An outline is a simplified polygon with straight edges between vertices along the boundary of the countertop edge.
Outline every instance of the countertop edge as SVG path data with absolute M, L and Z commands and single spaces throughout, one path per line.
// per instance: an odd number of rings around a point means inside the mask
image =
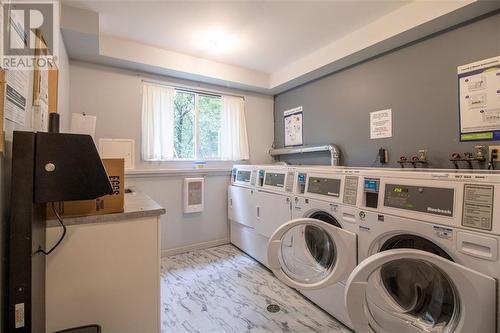
M 125 198 L 124 211 L 116 213 L 97 215 L 93 215 L 77 217 L 63 217 L 63 221 L 66 226 L 99 223 L 117 222 L 120 221 L 152 217 L 158 217 L 166 213 L 166 209 L 162 207 L 148 196 L 140 192 L 126 193 Z M 59 227 L 61 223 L 56 219 L 51 219 L 46 221 L 46 227 L 50 228 L 53 227 Z
M 78 225 L 100 223 L 117 222 L 117 221 L 137 219 L 143 218 L 160 216 L 166 213 L 166 209 L 162 208 L 160 209 L 151 210 L 145 211 L 129 212 L 115 213 L 111 214 L 97 215 L 78 217 L 69 217 L 63 218 L 65 226 Z M 60 223 L 56 220 L 50 219 L 52 220 L 47 220 L 47 224 L 46 227 L 50 228 L 55 227 L 60 227 Z

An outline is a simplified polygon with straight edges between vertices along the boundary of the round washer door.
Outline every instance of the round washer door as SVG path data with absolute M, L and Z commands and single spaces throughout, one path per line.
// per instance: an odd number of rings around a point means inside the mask
M 276 277 L 289 286 L 297 289 L 306 290 L 316 289 L 345 280 L 356 265 L 356 234 L 319 220 L 310 218 L 300 218 L 288 222 L 277 229 L 269 240 L 267 252 L 269 265 Z
M 356 332 L 399 333 L 450 332 L 494 332 L 496 317 L 496 282 L 494 278 L 475 271 L 434 254 L 425 251 L 412 249 L 392 249 L 372 255 L 360 263 L 353 271 L 347 282 L 345 296 L 347 310 Z

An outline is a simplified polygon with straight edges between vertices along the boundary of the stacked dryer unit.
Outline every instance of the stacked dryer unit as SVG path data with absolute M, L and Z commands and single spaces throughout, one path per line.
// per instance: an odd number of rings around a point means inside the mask
M 270 240 L 268 248 L 268 257 L 270 269 L 282 282 L 296 289 L 312 301 L 346 325 L 352 327 L 343 301 L 346 280 L 357 264 L 357 246 L 358 216 L 356 206 L 361 183 L 360 178 L 356 171 L 339 169 L 310 167 L 297 169 L 295 174 L 296 178 L 295 193 L 293 200 L 293 220 L 276 229 Z
M 457 333 L 480 332 L 499 332 L 500 323 L 498 315 L 498 281 L 500 277 L 499 245 L 500 241 L 500 174 L 491 172 L 462 173 L 453 171 L 408 172 L 404 171 L 383 171 L 366 169 L 361 171 L 363 188 L 359 213 L 360 224 L 358 236 L 359 264 L 348 279 L 345 298 L 349 316 L 356 332 L 453 332 Z
M 294 180 L 294 169 L 290 167 L 277 165 L 235 165 L 231 177 L 231 184 L 228 191 L 228 215 L 230 222 L 230 238 L 232 243 L 263 264 L 268 267 L 267 254 L 266 250 L 268 241 L 274 230 L 291 219 L 292 203 L 292 195 Z
M 255 233 L 255 203 L 254 195 L 256 190 L 255 188 L 258 170 L 255 165 L 243 166 L 234 166 L 232 171 L 230 184 L 228 188 L 228 218 L 230 222 L 230 239 L 233 244 L 260 261 L 257 257 L 258 253 L 258 248 L 267 241 Z

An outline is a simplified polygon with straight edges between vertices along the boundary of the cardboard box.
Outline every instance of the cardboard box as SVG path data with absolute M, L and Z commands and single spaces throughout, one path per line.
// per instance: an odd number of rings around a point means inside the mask
M 75 217 L 106 214 L 123 212 L 124 208 L 124 159 L 102 159 L 103 163 L 114 191 L 114 194 L 103 196 L 93 200 L 68 201 L 62 202 L 55 203 L 55 208 L 61 217 Z M 47 219 L 54 219 L 55 217 L 49 202 L 47 209 Z

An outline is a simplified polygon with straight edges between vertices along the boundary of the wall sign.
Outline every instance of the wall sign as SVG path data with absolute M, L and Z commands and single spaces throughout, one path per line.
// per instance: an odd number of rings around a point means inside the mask
M 26 120 L 27 106 L 27 102 L 29 87 L 29 77 L 28 75 L 29 71 L 23 70 L 8 70 L 6 73 L 6 86 L 4 110 L 5 114 L 5 118 L 10 120 L 24 127 Z
M 385 110 L 375 111 L 370 113 L 370 139 L 388 138 L 392 137 L 392 109 L 387 109 Z
M 459 91 L 459 108 L 460 130 L 460 141 L 496 140 L 500 140 L 500 56 L 457 67 Z
M 284 111 L 285 141 L 285 146 L 299 146 L 303 144 L 303 107 L 301 106 L 295 108 Z

